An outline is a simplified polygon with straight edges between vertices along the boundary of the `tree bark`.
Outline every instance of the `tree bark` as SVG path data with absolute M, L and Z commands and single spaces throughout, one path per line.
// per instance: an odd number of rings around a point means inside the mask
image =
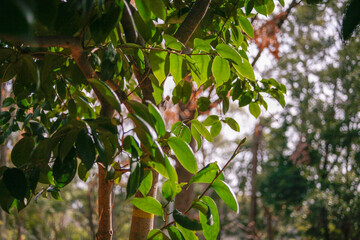
M 251 228 L 252 229 L 251 234 L 253 238 L 251 239 L 255 239 L 256 235 L 256 227 L 257 205 L 257 198 L 256 194 L 257 192 L 256 181 L 257 175 L 258 157 L 259 147 L 261 143 L 262 133 L 262 127 L 258 122 L 255 127 L 253 138 L 252 153 L 252 161 L 251 182 L 251 192 L 250 211 L 249 224 Z
M 113 233 L 112 228 L 112 206 L 111 195 L 113 183 L 112 181 L 106 180 L 106 169 L 99 165 L 98 168 L 98 207 L 99 221 L 98 230 L 96 234 L 96 240 L 111 240 L 112 234 Z
M 264 207 L 266 218 L 267 227 L 266 225 L 268 240 L 273 240 L 274 238 L 274 232 L 272 222 L 272 211 L 274 211 L 270 208 L 269 210 L 265 205 Z

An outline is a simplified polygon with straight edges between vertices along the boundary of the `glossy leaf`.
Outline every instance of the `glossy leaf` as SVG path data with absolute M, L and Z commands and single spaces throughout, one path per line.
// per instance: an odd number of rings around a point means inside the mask
M 78 167 L 78 176 L 82 181 L 86 182 L 89 176 L 89 172 L 84 163 L 82 162 L 81 162 Z
M 157 17 L 163 20 L 166 20 L 166 7 L 163 1 L 161 0 L 148 0 L 148 4 L 151 10 L 155 15 Z
M 198 240 L 198 238 L 195 233 L 196 232 L 182 227 L 181 225 L 177 224 L 176 225 L 176 226 L 180 231 L 183 235 L 186 240 Z
M 170 240 L 161 230 L 157 229 L 153 229 L 148 233 L 147 240 Z
M 187 229 L 196 231 L 201 230 L 202 230 L 202 226 L 201 225 L 197 220 L 193 219 L 191 219 L 176 209 L 173 211 L 173 215 L 174 219 L 178 224 Z
M 159 110 L 154 104 L 150 103 L 148 103 L 148 107 L 150 114 L 154 117 L 155 121 L 155 128 L 159 136 L 163 136 L 166 132 L 164 119 L 163 118 Z
M 232 118 L 228 117 L 226 118 L 225 119 L 225 124 L 226 122 L 229 126 L 230 127 L 235 131 L 240 132 L 240 128 L 237 122 Z
M 193 183 L 210 183 L 213 181 L 217 174 L 219 170 L 219 168 L 216 162 L 208 164 L 193 176 L 192 177 L 189 181 L 189 185 Z M 223 175 L 219 176 L 220 179 L 223 179 Z
M 216 83 L 217 86 L 221 86 L 224 83 L 229 80 L 230 76 L 230 67 L 228 61 L 227 61 L 223 58 L 219 56 L 216 56 L 212 64 L 212 73 L 215 79 Z
M 222 127 L 222 125 L 220 121 L 219 121 L 213 125 L 210 130 L 210 133 L 213 138 L 214 138 L 220 134 Z
M 257 102 L 251 102 L 249 105 L 249 110 L 252 115 L 256 118 L 258 118 L 261 112 L 260 106 L 259 106 Z
M 4 171 L 3 176 L 3 180 L 6 187 L 10 194 L 15 198 L 19 200 L 23 201 L 27 194 L 28 190 L 28 183 L 25 177 L 25 175 L 23 171 L 17 168 L 8 168 Z
M 189 129 L 184 123 L 179 121 L 179 122 L 174 123 L 171 128 L 171 132 L 175 134 L 175 135 L 183 140 L 189 144 L 190 144 L 191 138 L 191 134 Z
M 243 62 L 240 64 L 233 64 L 233 65 L 236 70 L 240 75 L 249 79 L 255 81 L 255 77 L 253 68 L 250 63 L 249 63 L 247 59 L 243 59 Z
M 203 229 L 203 233 L 206 239 L 209 240 L 217 239 L 218 233 L 219 235 L 220 226 L 220 222 L 218 210 L 215 202 L 210 197 L 206 196 L 204 196 L 201 200 L 206 203 L 209 208 L 210 208 L 212 215 L 213 223 L 212 225 L 208 224 L 208 219 L 207 215 L 200 212 L 200 221 Z
M 236 197 L 234 193 L 228 184 L 223 181 L 219 179 L 217 179 L 213 184 L 212 186 L 220 198 L 233 210 L 237 213 L 238 213 L 238 208 L 239 210 L 238 203 Z
M 359 25 L 360 23 L 359 10 L 360 12 L 360 4 L 358 0 L 349 0 L 344 15 L 342 23 L 342 27 L 341 31 L 343 39 L 346 40 L 350 39 L 350 38 L 352 34 Z
M 144 177 L 141 184 L 139 188 L 139 191 L 144 195 L 142 196 L 146 196 L 149 192 L 151 188 L 153 181 L 153 175 L 151 170 L 146 170 L 144 173 Z
M 139 198 L 134 198 L 129 201 L 132 203 L 138 208 L 145 212 L 156 215 L 161 216 L 164 214 L 162 206 L 160 202 L 154 198 L 150 196 L 145 196 L 147 197 Z
M 181 139 L 177 137 L 171 137 L 168 139 L 168 143 L 170 147 L 179 161 L 185 169 L 192 173 L 196 173 L 197 171 L 197 163 L 194 154 L 191 149 L 189 145 L 184 141 Z
M 233 48 L 231 46 L 221 43 L 216 46 L 216 50 L 220 56 L 226 59 L 230 60 L 237 65 L 241 65 L 243 60 L 239 53 Z
M 17 142 L 12 150 L 11 155 L 11 160 L 13 164 L 17 167 L 21 167 L 30 162 L 30 156 L 35 144 L 35 142 L 32 137 L 26 136 L 21 139 L 21 140 Z
M 93 141 L 91 137 L 88 135 L 86 130 L 82 129 L 79 133 L 76 142 L 76 151 L 78 156 L 81 160 L 85 167 L 87 171 L 91 169 L 95 161 L 96 154 L 95 150 L 95 146 Z
M 121 110 L 120 101 L 118 97 L 114 91 L 104 82 L 98 79 L 93 78 L 87 80 L 92 84 L 94 88 L 96 88 L 110 105 L 116 110 L 120 113 L 121 113 Z
M 186 240 L 184 236 L 181 231 L 174 226 L 170 225 L 167 229 L 170 236 L 171 240 Z
M 180 55 L 174 54 L 170 54 L 170 72 L 173 77 L 174 81 L 176 85 L 180 83 L 183 79 L 184 75 L 183 73 L 184 73 L 183 69 L 185 65 L 184 64 L 184 60 L 182 56 Z
M 131 158 L 130 169 L 130 174 L 127 185 L 126 190 L 126 199 L 127 199 L 134 195 L 137 191 L 140 186 L 143 179 L 144 174 L 144 170 L 141 165 L 136 149 L 132 149 L 131 154 L 132 154 Z
M 219 120 L 219 116 L 215 115 L 209 115 L 205 120 L 203 123 L 204 126 L 210 126 L 216 124 Z
M 55 161 L 52 169 L 53 171 L 53 176 L 57 187 L 61 188 L 70 183 L 74 177 L 76 173 L 77 169 L 77 162 L 75 157 L 74 150 L 71 150 L 66 157 L 62 160 L 58 157 Z
M 193 125 L 196 129 L 207 141 L 212 142 L 213 140 L 211 135 L 204 125 L 202 123 L 195 119 L 191 120 L 192 127 Z
M 167 62 L 168 60 L 168 53 L 165 51 L 160 51 L 152 50 L 151 52 L 150 50 L 149 58 L 153 73 L 158 80 L 160 85 L 164 82 L 168 74 L 169 70 L 168 71 L 169 65 Z

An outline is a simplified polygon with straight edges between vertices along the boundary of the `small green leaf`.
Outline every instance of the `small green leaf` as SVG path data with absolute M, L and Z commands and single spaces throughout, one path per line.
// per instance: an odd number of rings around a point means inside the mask
M 211 102 L 210 102 L 209 98 L 205 97 L 200 97 L 199 99 L 198 97 L 197 104 L 199 111 L 204 112 L 208 111 L 209 110 L 209 106 Z
M 177 85 L 182 81 L 184 77 L 184 73 L 183 69 L 185 66 L 183 57 L 180 55 L 174 54 L 170 54 L 170 72 L 173 77 L 175 84 Z
M 72 117 L 70 118 L 76 119 L 77 115 L 77 107 L 75 102 L 74 99 L 70 99 L 68 103 L 68 107 L 69 115 Z
M 170 225 L 167 229 L 170 236 L 171 240 L 186 240 L 184 236 L 179 229 L 178 229 L 174 226 Z
M 148 2 L 148 4 L 151 10 L 155 15 L 157 17 L 163 20 L 166 20 L 166 9 L 167 9 L 163 1 L 161 0 L 147 0 Z
M 229 80 L 230 76 L 230 67 L 228 61 L 227 61 L 223 58 L 219 56 L 216 56 L 214 59 L 212 66 L 212 73 L 215 79 L 217 87 L 222 85 L 224 83 Z
M 254 31 L 252 26 L 250 22 L 247 18 L 240 16 L 238 19 L 241 27 L 243 30 L 249 37 L 254 38 Z
M 222 127 L 222 125 L 220 121 L 219 121 L 213 125 L 210 130 L 210 133 L 213 138 L 214 138 L 220 134 Z
M 219 168 L 216 162 L 208 164 L 193 176 L 192 177 L 189 181 L 189 185 L 193 183 L 210 183 L 213 181 L 217 174 L 219 170 Z M 222 179 L 223 179 L 223 175 L 220 175 L 219 178 Z
M 77 162 L 75 157 L 74 150 L 71 150 L 66 157 L 65 157 L 63 161 L 58 157 L 55 161 L 52 169 L 53 171 L 53 176 L 57 187 L 61 188 L 70 183 L 74 177 L 76 173 L 77 169 Z
M 140 15 L 145 22 L 151 21 L 151 13 L 149 1 L 145 0 L 135 0 L 135 3 L 139 13 L 140 13 Z
M 177 39 L 174 37 L 167 34 L 164 34 L 163 37 L 165 41 L 165 46 L 168 48 L 174 49 L 180 51 L 184 49 L 185 48 L 183 44 Z M 174 55 L 176 54 L 172 54 L 170 55 Z
M 207 215 L 200 212 L 200 221 L 203 229 L 203 233 L 206 239 L 209 240 L 217 239 L 219 233 L 220 227 L 220 223 L 218 210 L 215 202 L 210 197 L 206 196 L 205 195 L 202 199 L 203 203 L 204 201 L 210 209 L 212 214 L 213 220 L 213 224 L 211 225 L 208 224 L 208 219 Z
M 198 240 L 198 238 L 195 233 L 195 231 L 192 231 L 182 227 L 181 225 L 177 224 L 176 225 L 176 226 L 180 231 L 183 235 L 186 240 Z
M 168 201 L 172 201 L 177 193 L 176 190 L 176 185 L 172 181 L 168 180 L 164 182 L 162 186 L 162 193 L 164 198 Z
M 232 61 L 236 65 L 241 65 L 243 60 L 242 59 L 241 55 L 232 47 L 228 45 L 221 43 L 216 46 L 216 50 L 220 56 L 226 59 L 228 59 Z
M 210 115 L 205 119 L 204 123 L 203 121 L 204 126 L 210 126 L 216 124 L 219 120 L 219 116 L 215 115 Z
M 191 219 L 176 209 L 173 211 L 173 215 L 174 219 L 178 224 L 187 229 L 196 231 L 201 230 L 202 230 L 202 226 L 201 225 L 197 220 L 193 219 Z
M 132 203 L 138 208 L 145 212 L 156 215 L 161 216 L 164 214 L 162 206 L 160 202 L 154 198 L 150 196 L 147 196 L 143 198 L 134 198 L 129 201 Z
M 144 170 L 141 165 L 139 157 L 137 154 L 137 150 L 136 149 L 132 149 L 131 153 L 132 155 L 130 161 L 131 159 L 130 168 L 130 177 L 129 175 L 128 183 L 126 189 L 126 199 L 127 199 L 134 195 L 137 191 L 140 186 L 143 179 L 144 174 Z
M 175 155 L 179 161 L 185 169 L 192 173 L 196 173 L 197 171 L 197 163 L 194 154 L 191 149 L 189 145 L 184 141 L 181 139 L 177 137 L 171 137 L 168 139 L 168 143 L 170 147 L 174 152 Z
M 206 52 L 210 52 L 212 49 L 211 44 L 206 41 L 202 39 L 198 38 L 195 38 L 194 41 L 194 50 L 200 50 Z
M 249 79 L 255 81 L 255 76 L 253 68 L 250 63 L 249 63 L 247 59 L 244 58 L 242 63 L 240 65 L 236 64 L 233 64 L 233 65 L 235 69 L 240 75 Z
M 16 103 L 14 99 L 10 97 L 7 98 L 3 101 L 2 106 L 3 108 L 6 107 L 12 106 L 11 105 Z
M 79 133 L 76 142 L 76 150 L 78 157 L 79 157 L 86 168 L 87 171 L 91 169 L 95 161 L 96 154 L 95 150 L 95 146 L 93 141 L 91 137 L 88 135 L 86 130 L 82 129 Z
M 235 195 L 230 186 L 223 181 L 219 179 L 217 179 L 213 184 L 212 186 L 220 198 L 233 210 L 237 213 L 238 213 L 238 209 L 239 209 L 237 200 Z
M 95 89 L 97 89 L 109 104 L 116 110 L 120 113 L 121 113 L 121 110 L 120 101 L 118 97 L 114 91 L 104 82 L 98 79 L 92 78 L 93 79 L 88 79 L 88 80 L 92 85 Z
M 184 123 L 179 121 L 179 122 L 174 123 L 171 128 L 171 132 L 175 134 L 175 135 L 183 140 L 189 144 L 190 144 L 191 138 L 191 134 L 189 129 Z
M 11 155 L 11 160 L 16 167 L 22 167 L 26 164 L 30 162 L 30 156 L 35 144 L 35 142 L 33 138 L 28 136 L 24 136 L 21 140 L 17 142 L 12 150 Z
M 153 229 L 148 233 L 147 240 L 170 240 L 161 230 L 157 229 Z
M 195 72 L 192 69 L 192 75 L 194 79 L 194 80 L 197 84 L 198 87 L 208 81 L 211 69 L 210 62 L 211 64 L 211 58 L 207 55 L 193 55 L 192 58 L 195 61 L 198 68 Z M 198 73 L 197 71 L 198 69 L 199 71 Z
M 7 111 L 2 111 L 4 112 L 0 112 L 0 126 L 1 126 L 7 123 L 11 118 L 11 114 Z
M 82 181 L 86 182 L 89 176 L 89 172 L 84 163 L 82 162 L 81 162 L 78 167 L 78 176 Z
M 192 119 L 194 120 L 191 120 L 192 127 L 193 125 L 196 129 L 207 141 L 212 142 L 213 140 L 213 139 L 211 135 L 204 125 L 196 119 Z
M 193 137 L 197 143 L 197 152 L 201 147 L 201 135 L 198 130 L 193 126 L 195 125 L 191 125 L 191 133 Z
M 245 4 L 246 14 L 247 15 L 249 15 L 254 7 L 255 1 L 256 0 L 247 0 Z
M 4 171 L 3 176 L 3 180 L 6 187 L 10 194 L 15 198 L 21 201 L 23 201 L 27 194 L 28 190 L 28 184 L 23 171 L 17 168 L 8 168 Z
M 3 178 L 0 178 L 0 190 L 1 194 L 0 195 L 0 205 L 3 210 L 8 213 L 12 206 L 14 201 L 14 198 L 7 189 L 7 188 L 5 185 Z
M 358 0 L 349 0 L 347 5 L 345 11 L 342 23 L 342 27 L 341 31 L 343 39 L 346 40 L 350 39 L 350 38 L 352 34 L 359 25 L 360 23 L 359 10 L 360 12 L 360 4 Z
M 249 105 L 249 110 L 252 115 L 256 118 L 258 118 L 261 112 L 260 105 L 259 107 L 258 103 L 255 102 L 251 102 Z
M 142 196 L 146 196 L 149 192 L 151 188 L 153 180 L 153 175 L 151 170 L 146 170 L 144 173 L 144 177 L 141 184 L 139 188 L 139 191 L 144 195 Z
M 116 63 L 119 57 L 117 50 L 114 47 L 112 43 L 110 43 L 104 52 L 104 54 L 102 60 L 100 75 L 101 76 L 101 80 L 105 82 L 110 79 L 114 79 L 113 78 L 115 71 Z
M 226 122 L 229 126 L 230 127 L 235 131 L 240 132 L 240 128 L 237 122 L 232 118 L 228 117 L 226 118 L 225 119 L 225 124 Z
M 283 8 L 285 5 L 285 4 L 284 0 L 279 0 L 280 3 Z
M 165 51 L 161 51 L 151 50 L 149 55 L 149 59 L 153 73 L 158 80 L 160 85 L 164 82 L 168 74 L 169 70 L 169 62 L 168 53 Z
M 148 108 L 151 115 L 154 117 L 155 121 L 155 128 L 157 132 L 160 137 L 165 135 L 164 134 L 166 133 L 165 124 L 163 117 L 162 117 L 160 112 L 158 108 L 153 104 L 149 102 L 148 104 Z

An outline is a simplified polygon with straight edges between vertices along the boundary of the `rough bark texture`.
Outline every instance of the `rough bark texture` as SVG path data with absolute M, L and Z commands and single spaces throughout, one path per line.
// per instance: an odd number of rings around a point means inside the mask
M 102 166 L 98 166 L 99 171 L 98 172 L 98 207 L 99 221 L 98 230 L 96 234 L 96 240 L 110 240 L 112 237 L 112 206 L 111 195 L 113 183 L 114 182 L 106 180 L 106 170 Z
M 252 154 L 253 155 L 252 159 L 251 184 L 251 194 L 250 209 L 249 226 L 251 227 L 252 231 L 251 230 L 252 239 L 255 239 L 256 235 L 256 227 L 257 205 L 257 199 L 256 194 L 257 190 L 256 183 L 257 174 L 258 158 L 259 147 L 261 143 L 262 133 L 262 128 L 260 124 L 256 124 L 253 137 Z

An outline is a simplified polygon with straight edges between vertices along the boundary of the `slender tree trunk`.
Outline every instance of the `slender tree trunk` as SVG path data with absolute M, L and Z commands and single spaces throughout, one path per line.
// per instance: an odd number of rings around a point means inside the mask
M 90 231 L 89 236 L 90 234 L 91 239 L 95 239 L 96 235 L 96 228 L 94 224 L 94 218 L 93 220 L 94 213 L 93 198 L 95 183 L 96 182 L 92 181 L 89 184 L 89 188 L 87 193 L 88 207 L 88 216 L 87 216 L 89 224 Z
M 274 231 L 272 223 L 272 215 L 273 217 L 272 212 L 273 210 L 270 208 L 269 210 L 265 205 L 264 208 L 266 217 L 267 227 L 266 225 L 268 240 L 273 240 L 274 238 Z
M 132 221 L 129 240 L 140 240 L 147 239 L 148 232 L 153 229 L 154 221 L 154 215 L 152 214 L 147 213 L 139 209 L 134 206 L 133 209 Z M 152 187 L 149 193 L 148 192 L 148 196 L 151 196 L 156 199 L 157 193 L 158 173 L 153 170 L 152 169 L 153 178 L 153 182 Z M 142 194 L 138 191 L 135 196 L 138 197 L 142 197 Z
M 261 142 L 262 134 L 262 127 L 259 123 L 257 124 L 256 124 L 253 137 L 252 154 L 253 155 L 252 160 L 251 182 L 251 193 L 250 210 L 249 225 L 252 230 L 251 231 L 252 239 L 256 239 L 256 227 L 257 205 L 257 198 L 256 194 L 257 190 L 256 183 L 257 174 L 258 158 L 259 147 Z
M 112 234 L 113 234 L 112 227 L 112 207 L 111 194 L 113 183 L 112 181 L 106 180 L 106 169 L 99 165 L 98 168 L 98 207 L 99 221 L 98 230 L 96 234 L 96 240 L 111 240 Z

